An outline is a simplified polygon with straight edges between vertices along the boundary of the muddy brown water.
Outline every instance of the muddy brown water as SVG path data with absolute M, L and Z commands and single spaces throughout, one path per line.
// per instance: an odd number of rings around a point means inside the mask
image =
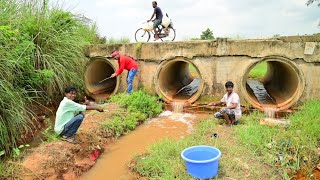
M 133 174 L 131 174 L 127 166 L 136 154 L 137 155 L 146 152 L 148 147 L 152 144 L 160 140 L 165 138 L 169 138 L 180 139 L 191 133 L 195 124 L 201 119 L 209 117 L 209 115 L 203 114 L 195 114 L 177 113 L 173 113 L 169 111 L 165 111 L 162 115 L 166 117 L 160 117 L 152 119 L 144 124 L 138 127 L 133 131 L 117 140 L 113 143 L 109 144 L 105 147 L 105 151 L 98 160 L 94 167 L 87 173 L 83 175 L 81 179 L 87 180 L 96 179 L 94 180 L 106 179 L 110 180 L 125 179 L 135 179 Z

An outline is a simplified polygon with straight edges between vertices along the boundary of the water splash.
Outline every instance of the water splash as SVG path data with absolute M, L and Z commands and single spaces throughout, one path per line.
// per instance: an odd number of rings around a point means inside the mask
M 172 109 L 174 113 L 182 113 L 183 111 L 183 109 L 185 102 L 176 102 L 178 101 L 174 102 L 176 101 L 172 102 Z
M 278 110 L 277 108 L 271 107 L 265 107 L 264 110 L 265 116 L 268 118 L 273 118 L 274 120 L 275 116 L 275 115 Z

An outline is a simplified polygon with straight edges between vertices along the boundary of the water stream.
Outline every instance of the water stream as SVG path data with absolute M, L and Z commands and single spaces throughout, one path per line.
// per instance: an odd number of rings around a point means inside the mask
M 209 115 L 199 114 L 194 115 L 183 113 L 174 113 L 170 111 L 165 111 L 156 118 L 151 119 L 133 131 L 117 140 L 113 143 L 109 144 L 105 147 L 105 151 L 98 160 L 94 167 L 87 173 L 83 175 L 82 179 L 95 180 L 106 179 L 110 180 L 127 179 L 135 179 L 134 175 L 130 174 L 129 170 L 127 166 L 134 156 L 141 153 L 146 152 L 146 148 L 152 144 L 164 138 L 170 138 L 179 139 L 184 137 L 193 131 L 193 127 L 197 120 L 203 118 L 205 118 Z M 176 103 L 173 108 L 175 109 L 175 105 L 178 110 L 179 112 L 181 109 L 181 103 Z

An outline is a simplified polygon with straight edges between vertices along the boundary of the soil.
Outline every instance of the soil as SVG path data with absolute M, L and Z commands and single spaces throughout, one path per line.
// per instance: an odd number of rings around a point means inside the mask
M 112 140 L 103 132 L 98 123 L 106 120 L 112 116 L 112 113 L 108 112 L 86 111 L 86 117 L 77 134 L 76 139 L 80 142 L 77 144 L 71 144 L 60 140 L 50 143 L 42 143 L 37 147 L 26 150 L 26 154 L 23 159 L 21 164 L 23 168 L 23 174 L 19 177 L 24 177 L 24 179 L 76 179 L 91 168 L 95 163 L 96 161 L 90 159 L 90 156 L 93 150 L 104 145 Z M 119 107 L 114 104 L 107 104 L 103 109 L 111 111 Z
M 307 180 L 312 179 L 319 180 L 320 178 L 320 170 L 318 169 L 315 170 L 311 173 L 304 172 L 303 170 L 299 171 L 296 176 L 291 179 L 295 180 Z

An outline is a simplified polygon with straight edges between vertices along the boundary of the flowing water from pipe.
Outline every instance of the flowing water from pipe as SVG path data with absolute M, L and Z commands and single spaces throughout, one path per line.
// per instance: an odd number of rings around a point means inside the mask
M 185 103 L 184 101 L 179 101 L 181 102 L 177 101 L 173 101 L 172 104 L 172 109 L 174 113 L 182 113 L 183 112 L 183 108 Z
M 94 167 L 87 173 L 82 176 L 81 179 L 88 180 L 94 179 L 95 180 L 104 180 L 133 179 L 137 178 L 132 174 L 131 174 L 127 166 L 135 155 L 146 152 L 147 147 L 163 138 L 178 139 L 182 138 L 192 132 L 194 124 L 200 119 L 208 118 L 210 115 L 200 114 L 175 113 L 170 111 L 165 111 L 156 118 L 154 118 L 141 125 L 131 132 L 120 138 L 113 143 L 106 145 L 105 151 L 98 160 Z M 181 107 L 183 107 L 183 103 L 179 102 L 174 104 L 176 111 L 181 111 Z
M 270 118 L 274 119 L 275 117 L 275 115 L 278 110 L 277 108 L 269 107 L 265 107 L 264 110 L 265 116 L 266 118 Z

